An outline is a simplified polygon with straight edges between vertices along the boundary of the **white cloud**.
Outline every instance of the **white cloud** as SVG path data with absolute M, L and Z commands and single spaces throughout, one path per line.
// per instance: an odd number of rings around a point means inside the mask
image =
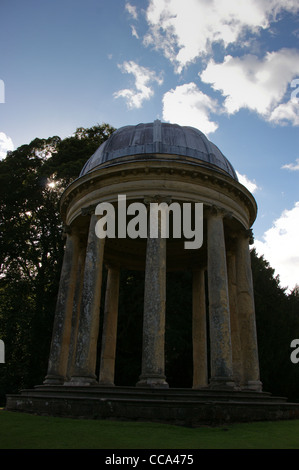
M 139 38 L 139 36 L 135 27 L 136 26 L 131 25 L 131 28 L 132 36 L 137 38 L 138 40 Z
M 132 18 L 132 19 L 136 21 L 138 18 L 137 7 L 133 5 L 131 5 L 128 1 L 125 5 L 125 8 L 126 10 Z M 135 26 L 134 25 L 130 25 L 132 34 L 132 36 L 137 38 L 138 39 L 139 39 L 139 35 L 138 34 Z
M 144 38 L 145 45 L 150 45 L 161 51 L 176 67 L 179 73 L 184 67 L 197 58 L 210 54 L 212 43 L 221 42 L 225 48 L 230 44 L 238 42 L 240 45 L 240 38 L 247 32 L 257 33 L 262 29 L 268 28 L 271 22 L 275 20 L 278 14 L 284 10 L 294 13 L 299 11 L 298 0 L 244 0 L 240 1 L 230 0 L 150 0 L 146 15 L 149 29 Z
M 208 134 L 215 131 L 219 125 L 210 119 L 210 113 L 217 111 L 217 105 L 216 101 L 200 91 L 194 82 L 192 82 L 175 88 L 164 94 L 163 101 L 163 119 L 169 122 L 181 125 L 191 126 L 200 129 L 203 133 Z
M 250 180 L 246 175 L 243 175 L 236 171 L 238 178 L 239 182 L 245 186 L 252 194 L 256 192 L 259 188 L 255 181 Z
M 125 8 L 130 15 L 131 15 L 134 20 L 137 20 L 138 18 L 137 7 L 132 5 L 128 2 L 125 4 Z
M 271 113 L 268 120 L 276 124 L 282 125 L 290 123 L 294 126 L 299 126 L 299 104 L 292 100 L 287 101 L 289 102 L 282 103 L 275 108 Z
M 283 104 L 280 103 L 284 97 L 288 87 L 293 77 L 299 74 L 299 51 L 291 49 L 281 49 L 280 51 L 269 53 L 262 59 L 254 55 L 246 55 L 241 58 L 227 55 L 222 63 L 216 63 L 212 59 L 206 68 L 200 75 L 201 79 L 206 83 L 209 83 L 215 90 L 219 91 L 226 97 L 223 105 L 225 110 L 228 114 L 232 114 L 238 111 L 242 108 L 247 108 L 260 114 L 265 118 L 276 122 L 282 118 L 292 120 L 295 124 L 295 109 L 290 107 L 289 103 Z M 289 102 L 294 105 L 293 101 Z
M 1 132 L 0 133 L 0 160 L 4 159 L 6 157 L 7 151 L 11 151 L 14 150 L 14 146 L 11 138 L 6 135 L 5 133 Z
M 145 100 L 149 100 L 154 94 L 153 88 L 149 85 L 154 82 L 157 82 L 160 86 L 163 82 L 163 78 L 159 76 L 153 71 L 148 68 L 139 65 L 133 61 L 128 61 L 118 66 L 123 73 L 133 74 L 135 80 L 135 84 L 134 88 L 122 89 L 117 92 L 113 94 L 116 99 L 121 97 L 126 100 L 128 108 L 131 109 L 136 108 L 140 108 Z
M 254 246 L 259 256 L 264 255 L 264 257 L 279 276 L 281 286 L 291 289 L 299 282 L 299 248 L 298 244 L 299 222 L 299 202 L 296 202 L 294 206 L 291 210 L 285 210 L 278 219 L 274 221 L 273 225 L 270 229 L 266 231 L 263 237 L 263 241 L 255 240 Z
M 299 158 L 297 158 L 295 163 L 286 164 L 282 166 L 282 169 L 287 169 L 293 171 L 299 171 Z

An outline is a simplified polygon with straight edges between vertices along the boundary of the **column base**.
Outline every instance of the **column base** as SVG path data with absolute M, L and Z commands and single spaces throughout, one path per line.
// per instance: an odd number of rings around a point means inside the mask
M 104 387 L 115 387 L 115 384 L 113 382 L 103 381 L 99 381 L 98 385 Z
M 212 390 L 235 390 L 238 388 L 233 378 L 234 377 L 214 377 L 210 379 L 210 382 L 208 388 Z
M 161 388 L 169 388 L 169 384 L 165 381 L 166 377 L 164 376 L 148 375 L 146 376 L 140 376 L 140 380 L 137 382 L 136 387 Z
M 47 375 L 43 383 L 45 385 L 62 385 L 65 381 L 65 377 L 58 375 Z
M 206 382 L 206 384 L 198 385 L 200 384 L 196 385 L 192 385 L 192 389 L 195 390 L 205 390 L 209 388 L 209 386 Z
M 82 376 L 73 376 L 70 381 L 64 383 L 64 385 L 71 386 L 88 386 L 97 384 L 96 378 L 92 377 Z
M 242 386 L 243 390 L 250 390 L 260 392 L 262 392 L 262 382 L 260 381 L 248 381 L 243 387 Z

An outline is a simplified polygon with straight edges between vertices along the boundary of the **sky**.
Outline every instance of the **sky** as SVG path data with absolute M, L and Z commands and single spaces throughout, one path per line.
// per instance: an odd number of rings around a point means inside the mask
M 35 137 L 46 138 L 57 135 L 63 138 L 73 134 L 78 127 L 91 127 L 98 124 L 107 123 L 116 128 L 159 120 L 198 128 L 218 147 L 234 166 L 240 181 L 252 192 L 258 204 L 258 215 L 253 227 L 256 251 L 270 263 L 282 286 L 289 292 L 299 281 L 299 0 L 83 0 L 0 0 L 0 159 L 5 158 L 7 152 L 32 141 Z

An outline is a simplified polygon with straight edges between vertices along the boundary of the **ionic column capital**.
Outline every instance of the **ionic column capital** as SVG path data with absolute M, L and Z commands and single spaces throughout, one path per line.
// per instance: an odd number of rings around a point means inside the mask
M 72 234 L 72 230 L 70 226 L 70 225 L 65 224 L 63 225 L 62 234 L 62 238 L 66 238 L 68 236 L 66 235 L 70 235 Z
M 95 210 L 96 206 L 97 205 L 94 204 L 81 208 L 81 214 L 82 216 L 86 216 L 95 214 Z
M 172 197 L 170 196 L 155 195 L 153 196 L 145 196 L 143 201 L 146 206 L 148 206 L 152 203 L 157 203 L 159 204 L 165 202 L 170 205 L 172 201 Z
M 115 263 L 107 262 L 106 264 L 105 262 L 105 267 L 107 270 L 111 270 L 116 271 L 120 270 L 120 265 Z
M 254 242 L 254 238 L 253 231 L 250 227 L 249 229 L 245 229 L 241 231 L 241 236 L 244 238 L 248 239 L 249 245 L 252 245 Z
M 235 240 L 239 239 L 248 240 L 249 245 L 252 245 L 254 242 L 254 238 L 253 231 L 251 228 L 247 229 L 243 228 L 237 231 L 231 232 L 231 238 Z
M 233 217 L 233 213 L 224 208 L 214 205 L 211 205 L 205 209 L 205 214 L 206 212 L 207 217 L 220 217 L 224 219 L 225 218 L 231 218 Z
M 80 239 L 81 243 L 82 241 L 81 239 L 84 235 L 84 231 L 75 226 L 71 226 L 66 224 L 64 224 L 62 230 L 62 238 L 65 239 L 68 237 L 72 237 L 72 238 L 76 237 Z

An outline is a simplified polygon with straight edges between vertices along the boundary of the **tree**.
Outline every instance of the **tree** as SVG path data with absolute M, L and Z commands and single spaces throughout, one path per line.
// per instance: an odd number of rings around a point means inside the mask
M 78 177 L 84 165 L 88 159 L 97 149 L 114 131 L 115 129 L 108 124 L 102 124 L 101 126 L 97 125 L 87 129 L 79 127 L 73 135 L 60 141 L 56 152 L 52 153 L 51 157 L 45 165 L 44 170 L 47 175 L 51 174 L 54 179 L 63 180 L 65 186 Z
M 59 212 L 59 202 L 62 192 L 71 181 L 77 177 L 83 165 L 101 143 L 105 141 L 114 130 L 110 125 L 104 124 L 87 129 L 79 128 L 74 135 L 63 140 L 56 136 L 45 139 L 34 139 L 30 144 L 21 146 L 13 152 L 9 152 L 6 158 L 0 162 L 0 289 L 1 300 L 0 311 L 0 338 L 4 341 L 6 350 L 6 364 L 0 368 L 0 396 L 3 402 L 5 393 L 15 392 L 21 388 L 33 386 L 43 380 L 47 364 L 50 342 L 64 246 L 62 235 L 62 223 Z
M 293 364 L 290 359 L 291 350 L 290 345 L 293 338 L 299 337 L 299 297 L 296 289 L 290 294 L 286 294 L 286 289 L 280 287 L 279 282 L 279 277 L 274 275 L 274 270 L 263 256 L 258 256 L 254 249 L 251 254 L 253 275 L 257 330 L 261 378 L 264 390 L 280 396 L 285 396 L 291 400 L 299 401 L 299 394 L 298 390 L 299 382 L 299 364 Z

